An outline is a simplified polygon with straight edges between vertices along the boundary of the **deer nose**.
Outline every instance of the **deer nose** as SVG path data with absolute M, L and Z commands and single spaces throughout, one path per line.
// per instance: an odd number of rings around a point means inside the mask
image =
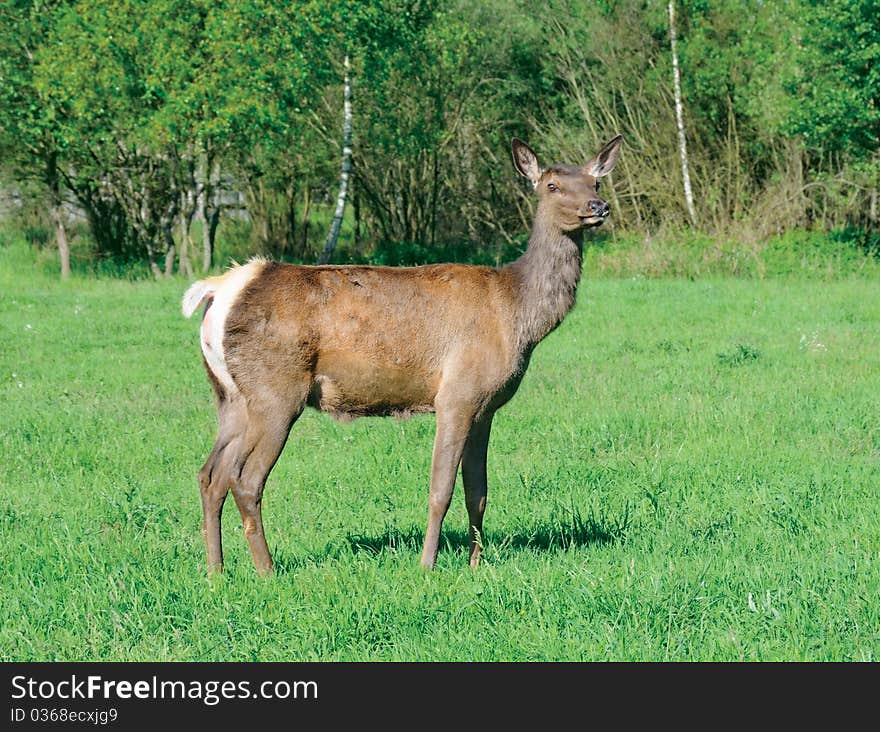
M 599 200 L 591 200 L 588 205 L 589 210 L 592 215 L 604 217 L 608 215 L 610 208 L 607 202 Z

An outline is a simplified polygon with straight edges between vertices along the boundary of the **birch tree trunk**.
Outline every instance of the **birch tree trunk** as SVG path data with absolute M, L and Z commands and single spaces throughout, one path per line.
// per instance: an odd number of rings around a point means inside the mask
M 352 136 L 351 83 L 349 58 L 347 54 L 344 59 L 344 115 L 342 165 L 339 190 L 335 212 L 324 248 L 318 260 L 318 264 L 326 264 L 332 256 L 338 240 L 344 214 L 347 196 L 348 181 L 351 173 Z
M 668 9 L 670 28 L 670 35 L 673 69 L 674 95 L 682 173 L 687 211 L 692 225 L 696 226 L 697 222 L 689 173 L 685 131 L 683 117 L 680 76 L 678 60 L 674 5 L 674 0 L 669 0 Z

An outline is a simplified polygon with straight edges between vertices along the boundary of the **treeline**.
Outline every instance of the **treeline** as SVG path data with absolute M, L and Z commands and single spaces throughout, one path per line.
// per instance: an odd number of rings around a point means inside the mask
M 707 233 L 759 238 L 797 228 L 878 230 L 880 164 L 880 0 L 589 0 L 303 0 L 0 0 L 0 150 L 6 189 L 15 189 L 44 221 L 68 268 L 71 207 L 85 213 L 91 255 L 145 259 L 156 274 L 205 270 L 214 264 L 218 229 L 237 227 L 247 250 L 300 261 L 315 261 L 324 249 L 343 164 L 343 85 L 349 80 L 352 137 L 345 234 L 335 259 L 429 259 L 455 245 L 489 259 L 522 239 L 530 218 L 529 194 L 510 170 L 509 143 L 515 134 L 557 160 L 576 161 L 619 131 L 626 147 L 609 189 L 616 227 L 642 235 L 662 235 L 687 225 Z M 683 149 L 676 114 L 671 35 L 674 23 L 680 77 Z M 684 196 L 684 162 L 694 191 L 692 207 Z M 234 210 L 247 212 L 245 223 L 233 218 Z

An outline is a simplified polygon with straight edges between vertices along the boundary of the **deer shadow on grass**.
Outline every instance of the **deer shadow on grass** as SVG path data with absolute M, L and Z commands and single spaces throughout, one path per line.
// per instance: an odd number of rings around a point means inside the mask
M 530 526 L 521 526 L 507 532 L 502 526 L 484 535 L 484 548 L 490 553 L 488 557 L 503 556 L 509 552 L 549 552 L 564 551 L 571 548 L 609 545 L 625 540 L 633 522 L 628 503 L 619 514 L 612 515 L 591 509 L 584 516 L 576 509 L 568 509 L 558 518 L 540 520 Z M 285 556 L 276 552 L 276 567 L 281 571 L 291 571 L 305 564 L 320 563 L 326 560 L 361 554 L 376 556 L 385 553 L 406 553 L 418 555 L 421 551 L 424 538 L 424 526 L 411 526 L 405 529 L 390 526 L 380 533 L 368 534 L 346 534 L 344 538 L 328 543 L 323 550 L 304 556 Z M 464 553 L 469 547 L 468 531 L 459 529 L 444 529 L 441 538 L 441 550 Z

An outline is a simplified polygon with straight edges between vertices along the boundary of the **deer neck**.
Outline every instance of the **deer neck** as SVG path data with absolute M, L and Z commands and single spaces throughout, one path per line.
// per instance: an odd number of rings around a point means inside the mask
M 516 336 L 521 351 L 528 352 L 547 335 L 558 326 L 574 305 L 577 286 L 581 275 L 582 255 L 582 231 L 564 232 L 543 219 L 539 212 L 535 220 L 527 249 L 520 258 L 508 266 L 514 278 L 517 295 L 516 316 Z

